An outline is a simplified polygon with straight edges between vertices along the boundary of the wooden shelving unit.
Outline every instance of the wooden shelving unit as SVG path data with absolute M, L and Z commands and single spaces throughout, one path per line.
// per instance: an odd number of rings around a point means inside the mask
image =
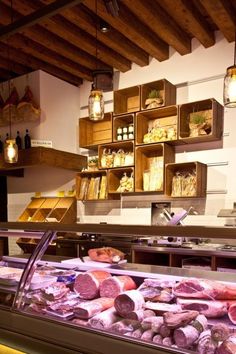
M 148 97 L 149 93 L 153 90 L 155 90 L 159 91 L 162 102 L 159 107 L 172 105 L 176 104 L 176 87 L 166 79 L 162 79 L 162 80 L 153 81 L 146 84 L 141 85 L 141 110 L 147 110 L 145 102 Z
M 114 100 L 113 98 L 114 106 L 114 115 L 118 115 L 125 114 L 138 111 L 140 110 L 140 92 L 141 88 L 140 85 L 114 91 Z
M 85 171 L 78 174 L 77 173 L 76 180 L 76 198 L 79 200 L 103 200 L 108 198 L 107 191 L 107 171 L 105 170 L 98 170 L 94 171 Z M 98 182 L 98 189 L 96 195 L 94 194 L 96 193 L 89 193 L 89 186 L 90 184 L 92 179 L 94 179 L 92 182 L 95 182 L 96 177 L 98 179 L 100 179 L 96 181 L 97 184 Z
M 134 192 L 134 189 L 129 191 L 123 191 L 121 192 L 117 190 L 119 188 L 121 180 L 125 173 L 128 176 L 126 177 L 131 177 L 131 174 L 134 174 L 134 168 L 132 167 L 122 167 L 124 168 L 119 168 L 111 170 L 108 171 L 108 193 L 113 194 L 127 193 Z
M 104 169 L 112 168 L 129 166 L 134 165 L 134 142 L 132 141 L 122 141 L 120 142 L 111 143 L 109 144 L 99 145 L 98 152 L 99 164 L 98 162 L 99 168 L 100 169 Z M 113 163 L 113 165 L 111 166 L 106 165 L 106 166 L 101 163 L 101 161 L 104 150 L 109 151 L 110 151 L 111 155 L 113 151 L 114 152 L 116 153 L 120 150 L 123 150 L 125 154 L 126 153 L 132 153 L 133 155 L 133 163 L 129 164 L 126 163 L 124 158 L 124 160 L 123 165 L 118 165 Z
M 114 142 L 118 141 L 117 136 L 117 129 L 127 127 L 127 131 L 129 126 L 129 125 L 133 124 L 133 136 L 135 133 L 135 129 L 134 125 L 135 121 L 135 114 L 133 113 L 129 113 L 131 114 L 127 114 L 115 116 L 113 118 L 113 142 Z M 129 137 L 129 132 L 127 134 Z M 129 138 L 126 140 L 130 140 Z M 123 138 L 122 140 L 124 141 Z

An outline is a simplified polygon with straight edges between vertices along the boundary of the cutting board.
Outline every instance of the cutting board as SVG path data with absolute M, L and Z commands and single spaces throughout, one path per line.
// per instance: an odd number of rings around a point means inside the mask
M 127 262 L 127 260 L 121 260 L 120 262 L 116 263 L 108 263 L 102 262 L 92 261 L 89 256 L 85 256 L 87 257 L 83 257 L 84 262 L 79 258 L 70 259 L 62 261 L 62 263 L 72 264 L 76 265 L 75 266 L 84 264 L 92 267 L 103 268 L 111 267 L 112 266 L 118 264 L 122 264 Z

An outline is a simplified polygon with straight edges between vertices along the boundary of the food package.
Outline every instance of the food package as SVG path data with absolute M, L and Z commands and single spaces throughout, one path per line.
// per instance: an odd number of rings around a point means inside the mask
M 124 165 L 126 166 L 130 166 L 134 164 L 134 154 L 133 152 L 129 152 L 125 154 Z
M 143 190 L 145 191 L 149 191 L 150 189 L 150 170 L 145 170 L 143 173 Z
M 94 192 L 93 199 L 98 199 L 99 195 L 100 179 L 101 179 L 100 177 L 96 177 L 94 180 Z
M 172 191 L 171 196 L 174 197 L 178 197 L 182 195 L 182 182 L 183 176 L 178 172 L 173 176 L 172 181 Z
M 87 193 L 87 197 L 86 199 L 90 200 L 94 199 L 94 192 L 95 178 L 93 177 L 91 177 L 89 184 Z
M 128 192 L 133 192 L 134 188 L 134 184 L 133 171 L 130 176 L 131 177 L 128 177 L 126 172 L 125 172 L 122 177 L 120 181 L 120 184 L 118 188 L 117 187 L 117 192 L 121 193 Z
M 85 199 L 86 199 L 87 192 L 89 181 L 88 177 L 83 177 L 81 180 L 80 189 L 78 199 L 82 200 Z
M 107 167 L 106 163 L 107 165 L 107 151 L 108 150 L 104 149 L 102 154 L 100 162 L 101 168 L 105 168 Z
M 106 199 L 107 195 L 107 178 L 106 176 L 102 176 L 101 181 L 99 195 L 99 199 Z
M 155 157 L 152 161 L 150 165 L 150 180 L 149 189 L 150 191 L 154 191 L 161 190 L 163 187 L 163 157 Z
M 114 158 L 113 159 L 113 167 L 119 167 L 124 165 L 124 158 L 125 154 L 123 150 L 121 149 L 117 150 L 119 151 L 113 153 Z

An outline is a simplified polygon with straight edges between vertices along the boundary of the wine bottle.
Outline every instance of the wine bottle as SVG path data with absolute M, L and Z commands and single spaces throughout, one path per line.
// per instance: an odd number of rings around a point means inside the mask
M 6 143 L 8 139 L 9 141 L 9 134 L 7 132 L 6 135 L 5 141 Z
M 18 150 L 21 150 L 22 148 L 22 139 L 21 139 L 19 131 L 17 131 L 17 135 L 15 141 L 16 139 L 16 145 L 18 146 Z
M 3 151 L 3 143 L 1 139 L 1 135 L 0 138 L 0 153 L 4 152 Z
M 25 149 L 31 148 L 31 137 L 30 137 L 28 129 L 26 129 L 26 133 L 24 139 L 24 143 Z

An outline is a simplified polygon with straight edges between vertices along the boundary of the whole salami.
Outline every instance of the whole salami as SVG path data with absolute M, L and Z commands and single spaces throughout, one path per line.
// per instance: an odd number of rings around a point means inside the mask
M 104 279 L 100 285 L 100 296 L 103 297 L 116 298 L 121 292 L 129 290 L 136 289 L 136 285 L 132 278 L 129 276 L 115 276 Z
M 222 343 L 217 350 L 217 354 L 235 354 L 236 352 L 236 334 L 232 334 L 225 340 Z
M 121 294 L 116 297 L 114 302 L 114 306 L 116 310 L 120 316 L 125 317 L 130 313 L 134 311 L 142 309 L 145 303 L 143 295 L 137 290 L 130 290 Z
M 74 314 L 75 316 L 80 318 L 81 319 L 88 319 L 97 314 L 108 309 L 109 308 L 113 306 L 114 300 L 110 298 L 101 298 L 95 299 L 91 301 L 84 302 L 74 307 Z
M 101 329 L 107 329 L 111 327 L 113 323 L 114 323 L 120 319 L 120 318 L 114 308 L 115 307 L 112 307 L 100 313 L 91 318 L 88 322 L 88 325 L 92 327 L 92 328 Z
M 89 271 L 85 273 L 81 274 L 78 275 L 75 280 L 74 287 L 74 291 L 78 294 L 80 298 L 85 299 L 93 299 L 99 296 L 99 288 L 102 281 L 107 278 L 111 277 L 110 273 L 107 272 L 102 270 L 96 270 L 92 271 Z

